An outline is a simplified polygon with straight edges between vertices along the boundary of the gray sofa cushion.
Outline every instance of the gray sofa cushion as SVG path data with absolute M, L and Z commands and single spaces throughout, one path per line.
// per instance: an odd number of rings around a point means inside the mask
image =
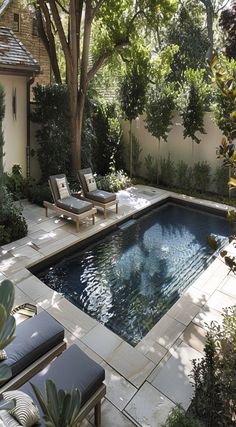
M 91 396 L 95 393 L 102 384 L 105 377 L 105 370 L 84 353 L 79 347 L 74 344 L 48 365 L 47 369 L 45 369 L 31 379 L 30 382 L 37 386 L 44 395 L 45 393 L 45 383 L 47 379 L 53 380 L 56 385 L 57 389 L 63 389 L 69 393 L 74 388 L 79 388 L 82 396 L 82 406 L 86 403 Z M 21 386 L 20 390 L 28 394 L 36 401 L 35 395 L 29 382 Z M 43 420 L 39 425 L 44 426 Z
M 104 204 L 116 200 L 116 194 L 111 193 L 103 190 L 93 190 L 95 191 L 88 192 L 86 195 L 86 197 L 90 199 Z
M 35 316 L 22 322 L 16 327 L 15 338 L 6 348 L 7 358 L 4 362 L 0 362 L 6 364 L 11 367 L 13 377 L 19 373 L 44 354 L 63 341 L 64 337 L 64 329 L 61 324 L 57 321 L 45 311 L 43 311 Z
M 61 208 L 73 213 L 78 214 L 88 211 L 93 207 L 93 204 L 92 203 L 77 199 L 77 198 L 71 196 L 62 200 L 57 200 L 57 201 L 56 205 Z

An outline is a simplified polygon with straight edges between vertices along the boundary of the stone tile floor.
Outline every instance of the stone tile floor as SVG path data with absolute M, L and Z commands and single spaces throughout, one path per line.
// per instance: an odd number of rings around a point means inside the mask
M 52 211 L 50 218 L 45 217 L 44 209 L 23 201 L 23 214 L 27 221 L 29 232 L 27 237 L 0 248 L 0 279 L 9 278 L 14 281 L 16 292 L 15 305 L 28 301 L 37 304 L 39 310 L 46 310 L 65 326 L 67 344 L 75 343 L 92 358 L 103 366 L 106 372 L 107 395 L 102 404 L 102 427 L 129 427 L 133 426 L 160 427 L 176 403 L 181 403 L 186 409 L 190 401 L 192 390 L 189 378 L 191 359 L 201 357 L 203 350 L 207 326 L 211 320 L 222 321 L 221 313 L 224 307 L 236 304 L 236 279 L 219 259 L 215 259 L 208 269 L 191 285 L 169 311 L 153 328 L 135 348 L 132 347 L 112 332 L 74 306 L 62 296 L 50 289 L 29 272 L 28 268 L 42 260 L 128 217 L 138 211 L 170 196 L 204 206 L 216 207 L 227 212 L 228 206 L 144 186 L 136 186 L 119 192 L 119 214 L 109 211 L 108 218 L 104 220 L 102 213 L 98 212 L 94 227 L 89 219 L 82 222 L 79 233 L 72 222 L 55 216 Z M 92 414 L 82 423 L 82 427 L 90 427 L 94 424 Z M 233 247 L 229 245 L 229 250 L 233 251 Z

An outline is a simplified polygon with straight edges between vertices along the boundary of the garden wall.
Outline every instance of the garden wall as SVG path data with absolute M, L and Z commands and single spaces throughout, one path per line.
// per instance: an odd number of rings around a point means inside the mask
M 204 123 L 206 134 L 204 135 L 198 135 L 202 142 L 199 144 L 194 143 L 194 162 L 206 161 L 210 164 L 212 173 L 213 174 L 217 166 L 221 165 L 222 161 L 216 158 L 216 147 L 220 144 L 222 136 L 221 132 L 214 122 L 212 113 L 205 113 Z M 178 163 L 178 161 L 182 160 L 191 166 L 192 162 L 192 142 L 190 138 L 183 139 L 183 128 L 180 116 L 176 113 L 173 120 L 173 128 L 169 134 L 167 142 L 161 141 L 160 148 L 160 156 L 163 158 L 167 158 L 169 154 L 174 163 Z M 142 177 L 147 177 L 147 171 L 145 165 L 145 157 L 150 153 L 156 160 L 157 156 L 158 142 L 146 129 L 144 120 L 145 116 L 141 116 L 140 118 L 133 121 L 132 128 L 132 134 L 137 138 L 142 151 L 140 155 L 141 165 L 138 171 L 138 175 Z M 129 143 L 129 121 L 122 121 L 122 128 L 123 128 L 126 153 L 128 153 Z M 127 162 L 127 170 L 129 170 L 128 160 Z

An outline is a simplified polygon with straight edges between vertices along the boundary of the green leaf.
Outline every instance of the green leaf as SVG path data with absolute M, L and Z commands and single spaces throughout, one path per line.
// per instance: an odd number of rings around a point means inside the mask
M 7 316 L 9 316 L 13 307 L 14 301 L 15 292 L 13 283 L 9 280 L 3 280 L 0 285 L 0 297 L 1 305 L 4 306 L 5 310 L 6 310 Z
M 218 242 L 217 241 L 213 236 L 209 235 L 208 237 L 207 235 L 207 240 L 208 244 L 214 251 L 217 250 L 218 246 Z
M 3 363 L 1 363 L 0 368 L 0 383 L 3 382 L 4 382 L 12 377 L 12 372 L 10 367 Z

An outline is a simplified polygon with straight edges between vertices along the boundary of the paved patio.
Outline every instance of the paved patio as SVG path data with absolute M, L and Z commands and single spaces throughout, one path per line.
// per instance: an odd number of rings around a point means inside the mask
M 28 268 L 40 261 L 98 232 L 144 208 L 170 196 L 211 207 L 216 207 L 226 212 L 228 207 L 223 205 L 140 185 L 119 192 L 119 214 L 109 211 L 108 218 L 104 221 L 102 213 L 98 212 L 95 225 L 93 227 L 89 219 L 82 222 L 80 232 L 76 233 L 75 223 L 54 216 L 53 212 L 51 218 L 46 218 L 44 209 L 24 201 L 23 214 L 27 221 L 29 232 L 27 237 L 0 248 L 0 280 L 8 278 L 14 281 L 16 293 L 15 306 L 28 301 L 37 304 L 39 310 L 46 310 L 65 326 L 68 345 L 75 343 L 91 357 L 105 367 L 106 375 L 107 394 L 102 405 L 102 427 L 129 427 L 133 426 L 160 427 L 165 420 L 170 410 L 179 402 L 187 409 L 191 397 L 192 389 L 189 379 L 192 359 L 201 357 L 204 345 L 207 325 L 213 320 L 222 321 L 221 314 L 224 308 L 236 304 L 236 277 L 228 273 L 228 269 L 221 260 L 216 259 L 184 293 L 180 298 L 135 348 L 126 343 L 122 339 L 74 306 L 62 296 L 49 288 L 29 272 Z M 94 424 L 92 414 L 82 423 L 83 427 L 90 427 Z M 234 251 L 230 244 L 227 249 Z

